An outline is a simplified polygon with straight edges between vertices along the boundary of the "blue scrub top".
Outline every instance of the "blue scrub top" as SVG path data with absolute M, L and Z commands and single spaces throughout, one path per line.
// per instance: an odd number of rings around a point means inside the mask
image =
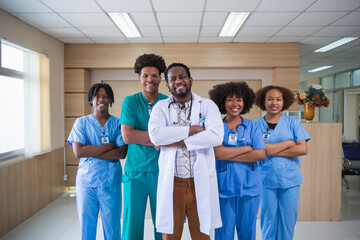
M 236 162 L 232 161 L 216 160 L 216 167 L 218 180 L 219 194 L 219 198 L 228 198 L 236 196 L 256 196 L 260 194 L 261 190 L 261 179 L 260 164 L 259 162 L 249 163 Z M 224 130 L 224 134 L 223 145 L 226 147 L 236 147 L 248 145 L 254 148 L 254 150 L 262 148 L 265 149 L 265 145 L 260 128 L 257 122 L 242 118 L 242 124 L 239 124 L 236 132 L 230 129 L 223 118 Z M 229 145 L 229 134 L 236 134 L 238 139 L 235 145 Z
M 263 188 L 268 188 L 282 188 L 281 189 L 293 187 L 302 184 L 303 181 L 300 169 L 300 165 L 301 161 L 299 157 L 287 157 L 271 156 L 267 156 L 263 163 L 261 167 Z M 281 115 L 280 119 L 276 126 L 274 130 L 269 129 L 266 121 L 264 117 L 256 120 L 261 127 L 263 133 L 270 132 L 269 143 L 276 143 L 288 140 L 292 140 L 296 142 L 303 140 L 309 141 L 311 139 L 301 124 L 296 118 L 289 116 Z
M 76 179 L 76 186 L 83 187 L 108 187 L 116 185 L 120 186 L 122 179 L 122 168 L 119 160 L 104 160 L 93 157 L 87 157 L 85 158 L 80 158 Z M 110 116 L 103 128 L 94 116 L 91 114 L 86 116 L 81 117 L 76 120 L 68 138 L 68 143 L 72 146 L 72 142 L 78 142 L 84 145 L 88 144 L 93 145 L 101 145 L 101 136 L 103 132 L 109 136 L 109 142 L 116 142 L 117 148 L 125 144 L 121 135 L 121 131 L 118 126 L 119 119 L 113 116 Z

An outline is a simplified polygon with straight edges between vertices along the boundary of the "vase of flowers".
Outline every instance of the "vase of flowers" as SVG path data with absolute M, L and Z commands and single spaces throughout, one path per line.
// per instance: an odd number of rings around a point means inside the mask
M 304 116 L 307 122 L 311 122 L 313 119 L 315 115 L 315 107 L 328 107 L 330 103 L 330 101 L 325 95 L 324 89 L 323 89 L 321 85 L 319 85 L 313 84 L 308 87 L 307 90 L 301 90 L 297 92 L 297 95 L 296 100 L 299 105 L 304 105 Z

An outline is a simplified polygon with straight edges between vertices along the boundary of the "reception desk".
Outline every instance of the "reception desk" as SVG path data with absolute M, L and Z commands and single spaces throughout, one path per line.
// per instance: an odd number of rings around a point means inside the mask
M 341 123 L 309 123 L 301 122 L 311 139 L 308 143 L 308 154 L 301 157 L 301 170 L 303 178 L 303 183 L 301 186 L 299 208 L 298 220 L 303 221 L 341 221 L 341 172 L 342 144 L 341 140 L 342 134 L 342 127 Z

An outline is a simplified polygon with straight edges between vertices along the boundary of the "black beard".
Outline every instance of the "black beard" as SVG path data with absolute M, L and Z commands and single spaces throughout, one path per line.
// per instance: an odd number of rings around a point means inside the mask
M 172 95 L 177 98 L 181 99 L 185 98 L 188 94 L 190 91 L 191 93 L 191 88 L 187 88 L 187 86 L 185 86 L 186 90 L 180 93 L 176 92 L 176 89 L 172 91 L 170 90 L 169 90 Z

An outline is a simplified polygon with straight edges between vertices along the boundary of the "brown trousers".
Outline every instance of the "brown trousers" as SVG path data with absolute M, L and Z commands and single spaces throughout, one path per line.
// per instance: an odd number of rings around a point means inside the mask
M 163 233 L 163 240 L 180 240 L 182 235 L 185 218 L 186 215 L 188 219 L 188 224 L 190 232 L 191 238 L 195 240 L 210 240 L 210 236 L 200 232 L 200 227 L 198 215 L 197 210 L 194 180 L 193 178 L 189 178 L 185 179 L 175 177 L 174 180 L 173 201 L 174 223 L 174 234 L 167 234 Z

